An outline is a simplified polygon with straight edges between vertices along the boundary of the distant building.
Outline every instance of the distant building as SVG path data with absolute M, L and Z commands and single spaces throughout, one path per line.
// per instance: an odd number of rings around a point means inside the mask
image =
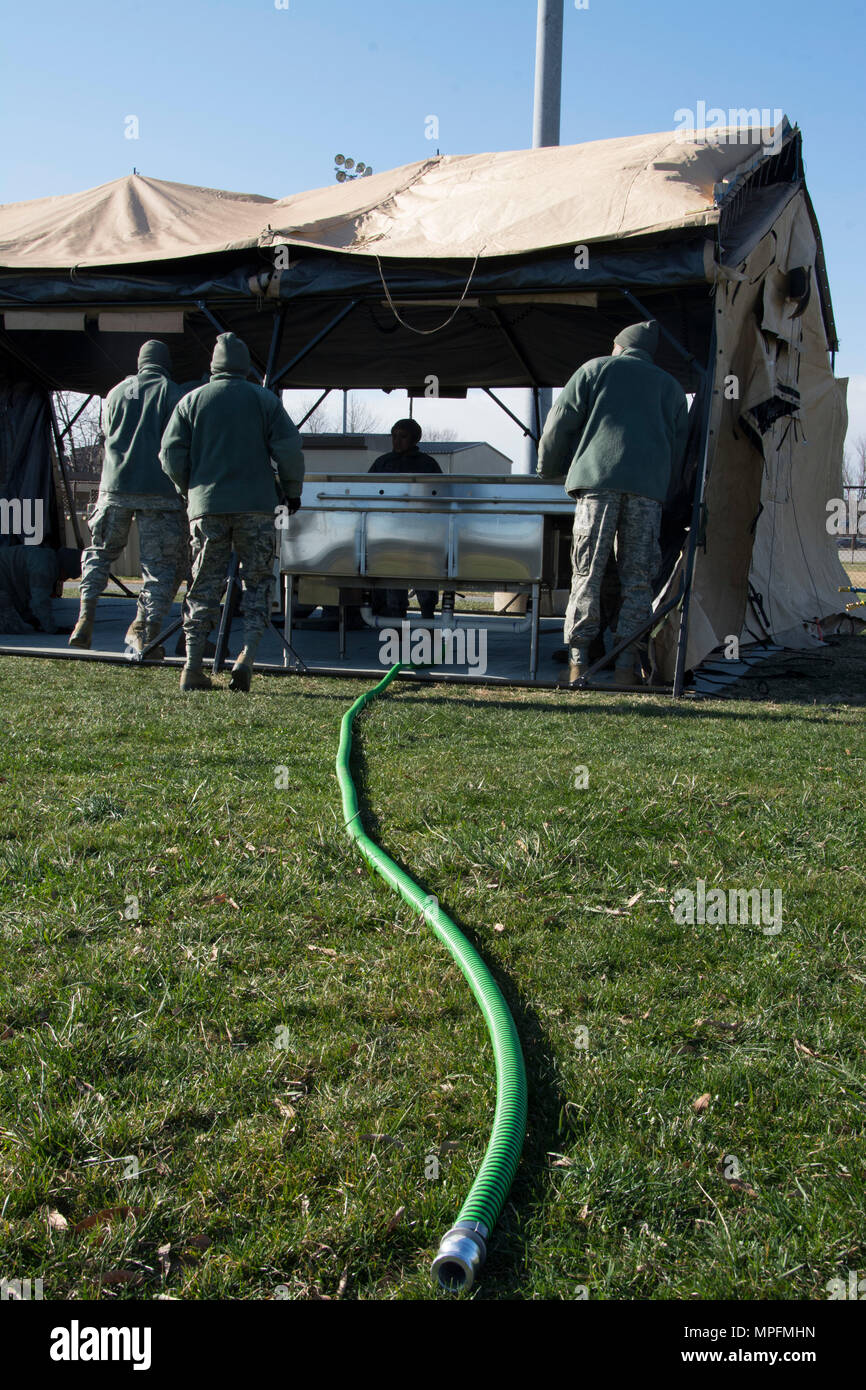
M 100 443 L 90 445 L 76 445 L 74 457 L 68 444 L 66 450 L 67 473 L 77 512 L 85 512 L 90 504 L 96 501 L 100 482 L 103 459 L 103 448 Z

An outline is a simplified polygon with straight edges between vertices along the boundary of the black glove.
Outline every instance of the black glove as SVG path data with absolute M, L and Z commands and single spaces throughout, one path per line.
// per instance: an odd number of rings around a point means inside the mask
M 293 515 L 301 508 L 301 497 L 295 497 L 293 498 L 287 497 L 286 502 L 288 513 L 289 515 Z

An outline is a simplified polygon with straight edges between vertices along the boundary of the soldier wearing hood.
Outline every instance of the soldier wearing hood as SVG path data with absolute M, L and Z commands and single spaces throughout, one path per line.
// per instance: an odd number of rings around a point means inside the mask
M 149 340 L 139 349 L 137 374 L 122 380 L 106 397 L 102 411 L 104 459 L 98 499 L 88 519 L 92 544 L 84 553 L 79 619 L 69 639 L 69 646 L 87 649 L 91 646 L 96 605 L 108 582 L 112 565 L 126 545 L 133 516 L 137 518 L 143 581 L 135 620 L 127 632 L 127 641 L 141 649 L 157 636 L 173 601 L 183 563 L 185 528 L 182 502 L 160 467 L 159 448 L 163 431 L 183 391 L 171 378 L 171 358 L 167 347 L 159 340 Z M 158 647 L 153 654 L 161 660 L 164 652 Z
M 625 328 L 614 340 L 613 354 L 585 362 L 569 381 L 550 411 L 539 446 L 538 473 L 545 478 L 565 477 L 565 488 L 576 501 L 572 548 L 572 584 L 563 633 L 569 650 L 569 683 L 581 678 L 591 664 L 588 647 L 599 634 L 601 593 L 606 568 L 615 544 L 621 596 L 616 635 L 619 639 L 648 621 L 652 613 L 652 583 L 660 566 L 659 537 L 662 508 L 674 470 L 681 466 L 687 440 L 688 414 L 686 395 L 673 377 L 653 363 L 658 344 L 658 323 L 651 320 Z M 635 642 L 617 656 L 614 680 L 619 685 L 632 685 L 638 648 Z
M 187 502 L 192 553 L 192 584 L 188 591 L 184 626 L 188 659 L 181 676 L 181 690 L 210 689 L 211 682 L 202 669 L 206 638 L 215 623 L 232 549 L 239 555 L 243 583 L 244 645 L 231 673 L 230 688 L 249 691 L 256 649 L 269 622 L 269 592 L 273 577 L 276 536 L 276 509 L 282 489 L 290 515 L 299 509 L 304 470 L 301 437 L 276 394 L 248 380 L 251 362 L 247 346 L 231 332 L 219 335 L 212 357 L 210 381 L 183 398 L 172 415 L 162 441 L 161 459 L 164 472 Z

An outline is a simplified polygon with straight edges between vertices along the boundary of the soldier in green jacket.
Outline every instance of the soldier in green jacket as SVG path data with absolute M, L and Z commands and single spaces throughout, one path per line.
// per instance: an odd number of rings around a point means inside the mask
M 681 467 L 687 439 L 688 411 L 685 394 L 674 378 L 653 363 L 658 344 L 658 323 L 650 321 L 629 326 L 616 336 L 612 355 L 589 360 L 578 369 L 557 399 L 547 419 L 538 451 L 538 473 L 545 478 L 565 477 L 565 488 L 576 501 L 572 548 L 572 587 L 563 631 L 569 650 L 569 683 L 578 680 L 590 666 L 589 645 L 599 635 L 601 590 L 606 566 L 615 542 L 622 601 L 616 623 L 620 638 L 647 622 L 652 612 L 652 583 L 661 562 L 658 542 L 662 508 L 674 471 Z M 621 685 L 632 685 L 638 646 L 634 643 L 617 657 L 614 681 Z
M 180 684 L 183 691 L 212 688 L 202 668 L 206 639 L 215 622 L 232 549 L 239 555 L 243 577 L 244 645 L 231 674 L 230 689 L 249 691 L 256 649 L 269 620 L 268 602 L 275 555 L 276 509 L 282 490 L 290 515 L 299 509 L 305 467 L 300 436 L 277 395 L 248 380 L 251 362 L 247 346 L 231 332 L 218 336 L 212 359 L 210 381 L 183 398 L 172 415 L 162 440 L 161 461 L 166 475 L 187 500 L 191 542 L 193 582 L 188 592 L 184 623 L 187 657 Z
M 89 518 L 92 545 L 85 551 L 78 621 L 68 641 L 71 647 L 90 648 L 97 602 L 108 582 L 112 566 L 127 542 L 133 516 L 137 519 L 143 580 L 135 619 L 126 634 L 127 641 L 140 650 L 157 636 L 174 599 L 182 563 L 185 532 L 183 504 L 160 467 L 159 450 L 162 433 L 183 391 L 172 379 L 169 349 L 159 340 L 145 341 L 138 355 L 138 372 L 113 387 L 103 405 L 104 460 L 98 499 Z M 163 649 L 155 648 L 154 658 L 162 660 Z

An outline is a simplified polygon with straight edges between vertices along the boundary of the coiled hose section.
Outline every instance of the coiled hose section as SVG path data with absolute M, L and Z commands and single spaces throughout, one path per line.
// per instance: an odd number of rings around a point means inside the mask
M 524 1061 L 516 1028 L 504 997 L 480 955 L 439 905 L 366 834 L 361 823 L 356 789 L 349 769 L 354 719 L 369 702 L 383 693 L 404 665 L 395 664 L 378 684 L 358 698 L 343 717 L 336 768 L 341 791 L 346 830 L 372 868 L 411 906 L 424 918 L 458 964 L 483 1014 L 491 1039 L 495 1061 L 497 1090 L 494 1119 L 488 1146 L 477 1175 L 451 1229 L 443 1237 L 431 1272 L 441 1288 L 453 1291 L 468 1290 L 486 1257 L 486 1242 L 500 1214 L 514 1178 L 524 1142 L 527 1114 L 527 1088 Z

